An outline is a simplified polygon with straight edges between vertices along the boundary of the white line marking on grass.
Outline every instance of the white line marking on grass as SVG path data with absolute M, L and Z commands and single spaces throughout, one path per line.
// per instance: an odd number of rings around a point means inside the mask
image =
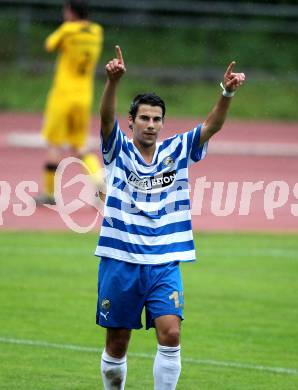
M 273 258 L 281 258 L 298 259 L 297 250 L 293 249 L 289 249 L 275 248 L 272 249 L 268 248 L 252 249 L 245 248 L 243 251 L 239 250 L 234 250 L 231 246 L 231 249 L 225 249 L 223 248 L 219 250 L 206 248 L 199 251 L 199 257 L 216 255 L 220 254 L 221 257 L 228 256 L 228 257 L 233 256 L 241 257 L 254 256 Z M 93 255 L 93 251 L 90 251 L 90 247 L 86 247 L 86 249 L 78 248 L 75 247 L 71 248 L 50 248 L 27 245 L 27 247 L 25 242 L 21 247 L 10 245 L 1 245 L 1 254 L 22 254 L 26 253 L 26 249 L 30 251 L 30 255 L 51 255 L 76 256 L 80 256 L 84 255 L 89 257 Z
M 186 357 L 181 359 L 184 362 L 197 365 L 202 365 L 224 367 L 248 370 L 254 370 L 273 373 L 291 375 L 298 375 L 298 369 L 290 368 L 265 366 L 261 365 L 247 364 L 235 362 L 230 362 L 220 361 L 205 359 L 200 359 L 188 358 Z M 96 353 L 100 353 L 103 351 L 99 348 L 75 345 L 71 344 L 64 344 L 52 343 L 44 341 L 38 340 L 30 340 L 10 338 L 4 337 L 0 337 L 0 342 L 6 344 L 22 345 L 39 347 L 43 348 L 47 348 L 69 350 L 83 352 Z M 128 356 L 139 358 L 149 359 L 153 360 L 155 356 L 150 354 L 142 353 L 135 353 L 131 352 L 133 353 L 128 353 Z

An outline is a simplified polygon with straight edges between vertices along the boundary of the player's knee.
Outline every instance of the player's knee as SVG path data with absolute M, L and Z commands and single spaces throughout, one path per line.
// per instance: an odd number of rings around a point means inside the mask
M 171 327 L 164 331 L 160 336 L 160 344 L 168 346 L 175 346 L 179 345 L 180 341 L 180 331 L 179 327 Z
M 107 344 L 106 348 L 110 355 L 114 357 L 120 358 L 124 356 L 127 350 L 128 343 L 124 340 L 113 340 L 113 341 Z
M 130 337 L 130 333 L 125 331 L 114 331 L 108 330 L 107 335 L 107 339 L 106 348 L 108 352 L 111 356 L 119 358 L 123 357 L 126 353 L 127 350 Z

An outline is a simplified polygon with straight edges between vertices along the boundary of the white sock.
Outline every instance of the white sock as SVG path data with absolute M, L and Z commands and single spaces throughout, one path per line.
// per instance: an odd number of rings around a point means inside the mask
M 158 348 L 154 363 L 153 369 L 154 381 L 154 390 L 175 390 L 180 374 L 181 370 L 180 345 L 176 347 L 172 347 L 162 346 L 158 344 Z
M 101 370 L 102 378 L 105 390 L 124 390 L 125 382 L 126 378 L 127 368 L 126 355 L 122 358 L 117 358 L 111 357 L 104 348 L 101 359 Z

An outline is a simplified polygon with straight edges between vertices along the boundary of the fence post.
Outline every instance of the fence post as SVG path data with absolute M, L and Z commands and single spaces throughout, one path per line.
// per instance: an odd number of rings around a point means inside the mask
M 18 36 L 17 59 L 17 66 L 21 69 L 26 69 L 30 61 L 29 54 L 29 41 L 30 37 L 31 15 L 31 7 L 26 6 L 19 9 L 18 16 Z

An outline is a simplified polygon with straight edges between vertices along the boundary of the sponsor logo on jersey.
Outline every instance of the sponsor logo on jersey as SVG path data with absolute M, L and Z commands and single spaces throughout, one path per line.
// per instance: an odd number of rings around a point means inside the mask
M 154 176 L 150 177 L 140 178 L 133 172 L 130 172 L 128 179 L 128 183 L 132 185 L 134 187 L 140 190 L 149 190 L 159 188 L 166 187 L 172 184 L 175 180 L 176 175 L 176 171 L 170 171 L 172 172 L 168 172 Z

